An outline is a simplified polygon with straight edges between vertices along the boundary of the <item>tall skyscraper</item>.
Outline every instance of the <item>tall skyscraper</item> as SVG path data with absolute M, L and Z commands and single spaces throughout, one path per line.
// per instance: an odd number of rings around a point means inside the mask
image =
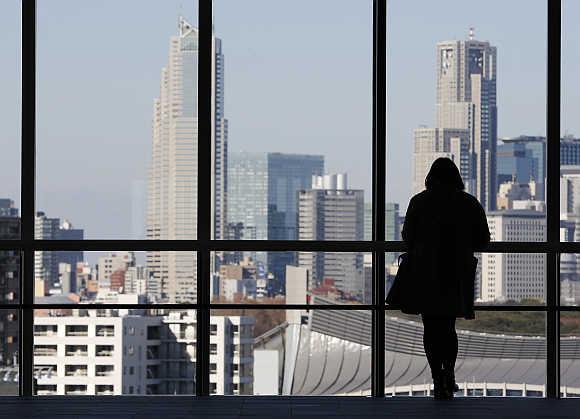
M 467 130 L 463 129 L 437 128 L 416 128 L 415 133 L 413 172 L 413 194 L 421 192 L 425 187 L 424 185 L 425 179 L 434 160 L 441 157 L 445 157 L 449 158 L 455 162 L 460 171 L 461 175 L 464 180 L 469 179 L 470 171 L 469 134 Z
M 198 147 L 197 74 L 199 31 L 182 18 L 179 23 L 179 34 L 170 38 L 168 64 L 161 70 L 161 82 L 160 95 L 154 102 L 152 144 L 152 156 L 149 171 L 147 225 L 147 239 L 188 240 L 197 239 L 197 212 L 198 178 L 197 155 Z M 214 238 L 221 239 L 225 236 L 227 214 L 226 207 L 227 173 L 227 121 L 224 116 L 224 60 L 220 39 L 213 37 L 213 48 L 214 52 L 212 90 L 213 101 L 211 181 L 212 205 L 212 218 L 211 233 Z M 147 263 L 157 290 L 153 298 L 156 302 L 191 302 L 196 300 L 197 261 L 193 252 L 152 251 L 147 253 Z
M 232 229 L 242 224 L 240 239 L 279 240 L 298 240 L 297 218 L 298 208 L 298 190 L 310 188 L 313 175 L 321 175 L 324 171 L 324 156 L 312 155 L 254 152 L 230 152 L 229 160 L 228 221 Z M 258 252 L 251 256 L 267 265 L 268 270 L 272 272 L 282 288 L 285 275 L 285 266 L 294 264 L 293 252 Z
M 497 57 L 496 48 L 489 43 L 475 40 L 471 29 L 469 39 L 465 40 L 444 41 L 437 44 L 437 115 L 436 119 L 438 128 L 451 128 L 467 130 L 469 134 L 470 174 L 469 179 L 464 179 L 468 191 L 479 199 L 485 210 L 495 210 L 496 178 L 496 163 L 495 159 L 497 138 L 497 106 L 496 79 Z
M 298 223 L 300 240 L 363 240 L 364 228 L 364 191 L 348 189 L 346 174 L 337 175 L 313 176 L 312 189 L 299 191 L 299 206 Z M 333 280 L 337 289 L 359 297 L 362 302 L 363 295 L 363 253 L 311 252 L 300 252 L 298 256 L 298 265 L 310 269 L 311 277 L 310 289 L 318 286 L 326 279 Z
M 298 191 L 302 189 L 308 189 L 311 185 L 313 175 L 321 175 L 324 171 L 324 157 L 319 155 L 310 155 L 256 152 L 231 152 L 229 159 L 229 181 L 228 198 L 229 208 L 228 219 L 229 223 L 243 223 L 243 239 L 297 240 L 297 225 Z

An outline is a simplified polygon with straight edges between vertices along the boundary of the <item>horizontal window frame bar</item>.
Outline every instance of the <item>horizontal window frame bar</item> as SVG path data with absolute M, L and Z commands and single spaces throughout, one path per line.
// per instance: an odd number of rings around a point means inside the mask
M 301 310 L 372 310 L 399 311 L 390 308 L 386 305 L 380 304 L 339 304 L 335 305 L 323 304 L 250 304 L 246 303 L 242 304 L 235 304 L 231 303 L 223 304 L 216 303 L 206 304 L 97 304 L 46 304 L 37 303 L 33 304 L 0 304 L 0 310 L 22 310 L 65 309 L 110 310 L 123 309 L 148 310 L 178 310 L 217 309 L 243 309 L 260 310 L 260 309 Z M 580 311 L 580 306 L 558 306 L 536 305 L 524 306 L 526 305 L 507 305 L 503 306 L 495 305 L 474 305 L 474 311 L 539 311 L 543 312 L 554 311 Z
M 369 241 L 346 241 L 254 240 L 206 240 L 107 240 L 0 240 L 0 250 L 66 251 L 70 250 L 93 251 L 190 251 L 194 252 L 213 251 L 270 251 L 275 252 L 296 251 L 361 252 L 407 252 L 407 245 L 402 241 L 387 241 L 383 242 Z M 561 242 L 557 243 L 541 242 L 492 242 L 479 253 L 580 253 L 580 242 Z

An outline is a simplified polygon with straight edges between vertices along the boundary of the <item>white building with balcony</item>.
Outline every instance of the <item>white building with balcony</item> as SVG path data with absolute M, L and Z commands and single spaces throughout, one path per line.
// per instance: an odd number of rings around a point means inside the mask
M 255 318 L 247 316 L 211 316 L 210 321 L 210 394 L 253 395 L 253 331 Z
M 72 316 L 36 316 L 34 328 L 34 367 L 36 383 L 36 395 L 46 395 L 195 394 L 196 328 L 195 311 L 174 311 L 158 316 L 130 314 L 121 310 L 74 310 Z M 253 334 L 254 318 L 246 316 L 211 316 L 210 321 L 210 388 L 213 394 L 253 394 Z
M 147 386 L 152 384 L 146 375 L 150 363 L 155 364 L 160 361 L 146 359 L 147 347 L 159 345 L 160 341 L 148 339 L 148 328 L 159 324 L 158 318 L 141 316 L 99 317 L 94 312 L 88 316 L 35 317 L 34 334 L 34 365 L 36 381 L 36 391 L 38 395 L 102 395 L 125 394 L 147 394 Z

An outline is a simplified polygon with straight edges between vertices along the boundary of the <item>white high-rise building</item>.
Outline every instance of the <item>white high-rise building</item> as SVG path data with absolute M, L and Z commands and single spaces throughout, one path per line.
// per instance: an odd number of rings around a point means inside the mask
M 161 316 L 152 316 L 123 313 L 112 310 L 73 310 L 73 316 L 35 316 L 34 335 L 34 366 L 36 382 L 36 391 L 39 395 L 195 394 L 195 370 L 196 324 L 195 311 L 174 311 Z M 246 316 L 210 316 L 210 394 L 253 394 L 253 336 L 254 318 Z
M 524 299 L 532 299 L 545 301 L 546 258 L 544 254 L 530 253 L 481 253 L 482 266 L 481 271 L 481 300 L 485 302 L 498 302 L 513 301 L 518 302 Z M 546 218 L 543 212 L 528 210 L 507 210 L 488 213 L 487 218 L 492 241 L 502 241 L 513 242 L 518 241 L 541 242 L 546 240 Z
M 198 112 L 197 107 L 198 29 L 180 18 L 178 35 L 171 38 L 167 67 L 162 68 L 160 96 L 154 101 L 152 148 L 152 155 L 149 173 L 147 223 L 147 239 L 192 240 L 197 238 L 198 159 Z M 213 118 L 212 131 L 212 218 L 211 233 L 215 239 L 224 238 L 226 219 L 227 121 L 224 117 L 224 62 L 220 39 L 213 37 L 214 58 L 213 62 L 212 111 Z M 149 288 L 156 291 L 151 297 L 152 301 L 176 303 L 196 301 L 197 264 L 194 252 L 152 251 L 147 253 L 147 266 L 156 285 Z
M 35 316 L 34 323 L 34 364 L 37 395 L 83 395 L 148 394 L 148 387 L 155 384 L 157 378 L 149 372 L 159 365 L 159 359 L 150 359 L 147 355 L 149 346 L 160 346 L 159 336 L 152 337 L 148 335 L 148 327 L 157 325 L 160 321 L 155 317 L 140 316 L 108 317 L 97 317 L 93 311 L 93 316 L 57 316 L 53 317 Z
M 469 135 L 468 130 L 462 129 L 438 128 L 418 128 L 414 131 L 415 136 L 413 160 L 413 195 L 421 192 L 425 187 L 424 185 L 425 179 L 434 160 L 441 157 L 446 157 L 454 161 L 459 170 L 464 181 L 468 181 L 470 174 Z
M 348 189 L 346 173 L 336 175 L 313 176 L 312 189 L 300 190 L 298 194 L 298 240 L 362 240 L 364 233 L 364 191 L 360 190 Z M 317 288 L 324 280 L 332 280 L 338 290 L 348 293 L 363 300 L 363 253 L 317 252 L 298 252 L 298 266 L 307 268 L 310 272 L 311 278 L 309 289 Z

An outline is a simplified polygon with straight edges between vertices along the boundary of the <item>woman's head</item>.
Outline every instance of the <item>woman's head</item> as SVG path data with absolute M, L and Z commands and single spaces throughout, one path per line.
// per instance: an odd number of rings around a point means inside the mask
M 464 191 L 465 187 L 458 169 L 454 162 L 448 158 L 438 158 L 433 163 L 425 180 L 425 186 L 427 190 L 430 190 L 439 187 L 445 187 Z

